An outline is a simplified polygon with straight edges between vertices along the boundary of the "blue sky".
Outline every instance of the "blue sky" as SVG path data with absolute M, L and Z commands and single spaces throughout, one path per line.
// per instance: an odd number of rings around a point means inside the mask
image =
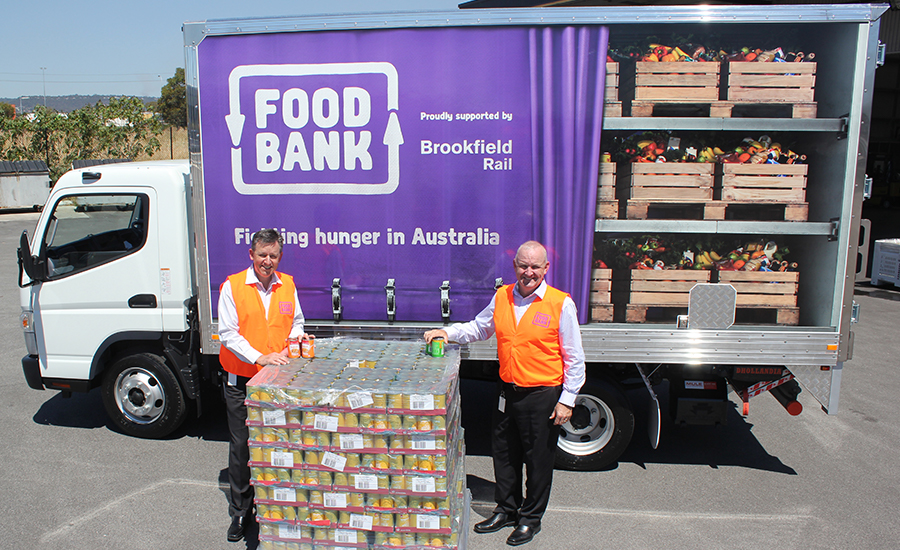
M 131 0 L 21 0 L 3 3 L 2 11 L 3 28 L 0 37 L 0 97 L 42 96 L 46 85 L 46 95 L 98 94 L 158 96 L 160 89 L 177 68 L 184 66 L 182 22 L 210 19 L 327 13 L 378 12 L 405 10 L 455 10 L 460 0 L 339 0 L 319 1 L 297 0 L 157 0 L 138 2 Z

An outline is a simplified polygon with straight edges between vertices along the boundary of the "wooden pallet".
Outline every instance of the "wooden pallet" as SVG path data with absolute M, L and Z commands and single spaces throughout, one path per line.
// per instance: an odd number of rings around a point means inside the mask
M 710 200 L 706 201 L 698 200 L 693 201 L 663 200 L 629 199 L 626 203 L 626 219 L 705 219 L 720 220 L 724 219 L 724 210 L 719 201 Z
M 617 117 L 623 117 L 623 105 L 621 101 L 609 102 L 611 101 L 604 101 L 604 112 L 603 114 L 604 118 Z
M 629 199 L 657 200 L 704 201 L 713 199 L 714 163 L 631 163 L 625 165 L 622 182 L 629 187 Z
M 626 202 L 625 219 L 674 219 L 715 220 L 719 221 L 727 219 L 749 221 L 808 221 L 808 203 L 787 203 L 769 202 L 765 204 L 716 200 L 700 201 L 662 200 L 630 199 Z
M 718 282 L 731 284 L 737 292 L 736 301 L 736 310 L 760 310 L 774 313 L 775 317 L 774 322 L 779 325 L 799 325 L 799 309 L 797 305 L 797 296 L 799 277 L 799 272 L 732 271 L 718 271 Z
M 814 103 L 816 63 L 733 62 L 727 64 L 728 80 L 726 96 L 728 100 L 776 103 Z
M 802 164 L 745 164 L 727 163 L 722 165 L 722 192 L 721 197 L 724 201 L 757 203 L 764 202 L 787 203 L 806 203 L 807 165 Z
M 611 274 L 612 270 L 608 268 L 592 269 L 591 278 L 591 293 L 590 297 L 591 317 L 591 322 L 611 322 L 613 319 L 614 307 L 611 301 L 611 287 L 612 289 Z
M 749 221 L 787 221 L 792 222 L 809 220 L 809 205 L 805 202 L 761 201 L 756 202 L 738 201 L 740 202 L 722 200 L 717 202 L 722 210 L 723 217 L 713 219 L 725 220 L 723 219 Z
M 773 118 L 786 118 L 787 109 L 790 109 L 790 118 L 817 118 L 817 103 L 801 102 L 779 102 L 764 100 L 725 100 L 700 102 L 686 99 L 679 100 L 664 100 L 640 101 L 636 100 L 631 102 L 631 117 L 673 116 L 687 116 L 721 118 L 738 118 L 742 116 L 767 116 Z
M 665 322 L 676 323 L 678 316 L 687 314 L 687 305 L 681 306 L 654 306 L 627 304 L 625 310 L 625 323 L 642 323 Z
M 782 326 L 795 326 L 799 324 L 799 307 L 793 307 L 738 306 L 735 313 L 735 324 L 742 325 L 753 325 L 772 324 Z M 651 323 L 655 322 L 670 323 L 676 323 L 679 315 L 687 315 L 689 306 L 656 306 L 627 304 L 625 314 L 625 323 Z

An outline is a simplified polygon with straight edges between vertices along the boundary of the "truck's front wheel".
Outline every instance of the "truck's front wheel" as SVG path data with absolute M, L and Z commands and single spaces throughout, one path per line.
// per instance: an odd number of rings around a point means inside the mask
M 583 388 L 576 399 L 572 417 L 569 422 L 560 427 L 556 458 L 556 467 L 577 470 L 596 470 L 616 461 L 629 444 L 634 430 L 634 415 L 625 395 L 615 383 L 602 379 L 589 381 Z
M 161 357 L 147 352 L 124 356 L 116 361 L 105 371 L 102 382 L 102 395 L 105 408 L 113 423 L 127 434 L 144 438 L 158 438 L 166 436 L 179 427 L 186 417 L 187 407 L 184 394 L 178 380 Z

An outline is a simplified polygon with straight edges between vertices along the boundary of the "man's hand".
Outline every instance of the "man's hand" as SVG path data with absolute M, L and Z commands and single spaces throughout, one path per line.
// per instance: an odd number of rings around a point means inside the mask
M 256 363 L 262 366 L 271 365 L 285 365 L 289 363 L 289 359 L 287 356 L 287 350 L 283 350 L 282 352 L 278 353 L 272 353 L 262 356 L 257 359 Z
M 424 333 L 424 336 L 426 343 L 430 343 L 435 337 L 444 337 L 445 343 L 449 340 L 448 335 L 446 331 L 442 329 L 434 329 Z
M 554 420 L 554 425 L 562 425 L 569 421 L 572 415 L 573 408 L 561 403 L 557 403 L 552 414 L 549 418 Z

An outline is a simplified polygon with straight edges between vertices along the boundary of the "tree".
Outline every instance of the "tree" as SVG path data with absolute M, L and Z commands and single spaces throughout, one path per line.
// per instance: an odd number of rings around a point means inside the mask
M 162 124 L 158 118 L 145 112 L 145 107 L 139 99 L 132 97 L 111 98 L 108 106 L 100 102 L 92 106 L 87 106 L 65 115 L 39 105 L 31 114 L 11 119 L 0 117 L 0 159 L 11 160 L 44 160 L 50 169 L 51 180 L 55 181 L 70 168 L 73 160 L 99 158 L 134 158 L 143 153 L 151 156 L 161 147 L 157 137 L 162 130 Z
M 7 118 L 11 119 L 15 118 L 16 114 L 16 110 L 14 105 L 7 103 L 0 103 L 0 118 Z
M 185 82 L 185 74 L 183 68 L 176 68 L 175 74 L 167 80 L 167 84 L 161 88 L 161 97 L 157 103 L 157 107 L 164 123 L 174 126 L 181 127 L 187 127 L 186 89 Z

